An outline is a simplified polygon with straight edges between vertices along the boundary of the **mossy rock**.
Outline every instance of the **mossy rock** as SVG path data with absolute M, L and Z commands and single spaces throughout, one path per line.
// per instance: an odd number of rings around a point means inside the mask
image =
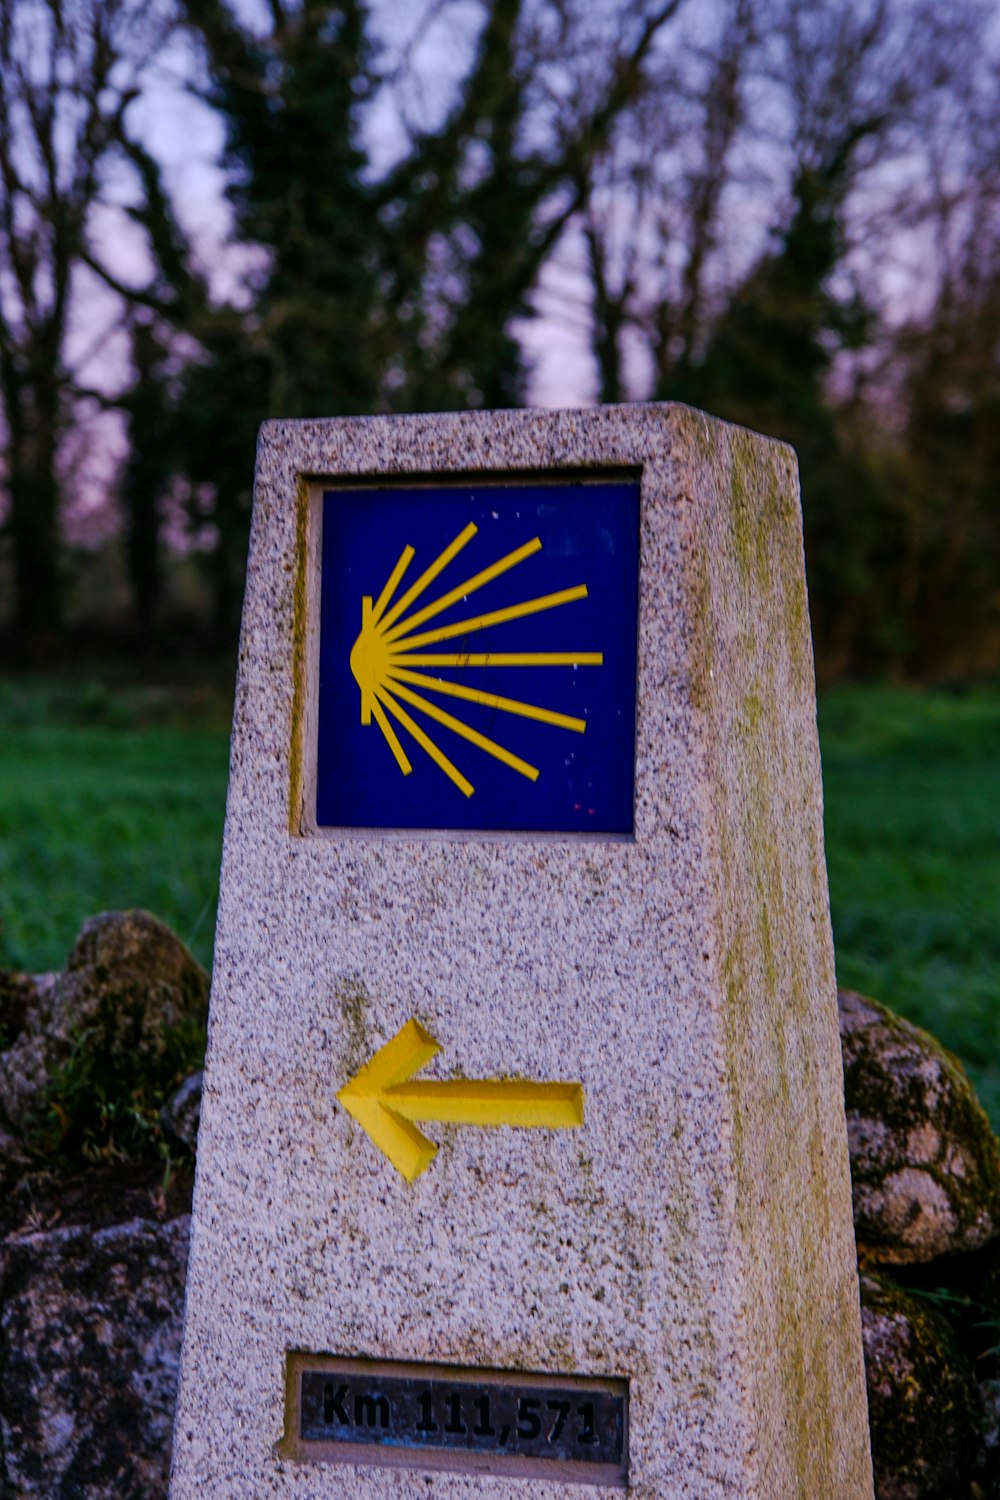
M 876 1500 L 969 1500 L 980 1491 L 973 1487 L 986 1462 L 979 1395 L 968 1363 L 960 1352 L 948 1323 L 927 1300 L 902 1290 L 885 1275 L 868 1272 L 861 1277 L 862 1325 Z
M 120 1147 L 145 1129 L 153 1131 L 160 1106 L 186 1075 L 201 1063 L 208 1002 L 209 977 L 186 948 L 163 923 L 144 911 L 102 913 L 85 923 L 70 954 L 65 972 L 37 991 L 12 1044 L 0 1056 L 0 1111 L 14 1132 L 44 1150 L 66 1145 L 100 1150 L 116 1137 Z
M 846 990 L 838 995 L 856 1236 L 867 1258 L 886 1264 L 921 1262 L 978 1249 L 1000 1233 L 1000 1149 L 961 1063 L 930 1035 L 874 1001 Z
M 9 1047 L 23 1031 L 30 1013 L 36 1008 L 40 994 L 52 986 L 57 976 L 50 974 L 36 975 L 7 970 L 0 970 L 0 1052 Z

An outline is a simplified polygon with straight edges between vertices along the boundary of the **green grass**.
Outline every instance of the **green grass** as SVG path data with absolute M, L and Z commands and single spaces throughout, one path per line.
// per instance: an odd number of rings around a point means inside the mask
M 875 688 L 842 688 L 823 696 L 820 714 L 826 812 L 827 852 L 839 983 L 866 992 L 931 1031 L 963 1060 L 996 1127 L 1000 1127 L 1000 690 L 980 688 L 964 692 L 912 692 Z
M 995 1125 L 1000 1125 L 1000 690 L 983 688 L 961 693 L 842 687 L 821 699 L 828 860 L 839 978 L 932 1030 L 965 1062 Z M 226 785 L 228 701 L 225 688 L 106 685 L 90 681 L 0 680 L 0 966 L 40 970 L 60 967 L 83 920 L 102 909 L 143 905 L 168 923 L 206 965 L 210 963 Z
M 60 968 L 84 919 L 103 910 L 143 906 L 167 923 L 208 967 L 211 962 L 228 763 L 228 734 L 217 726 L 221 712 L 214 703 L 178 704 L 163 689 L 110 691 L 90 681 L 55 683 L 15 679 L 0 684 L 0 967 L 41 971 Z M 191 717 L 209 727 L 186 727 Z

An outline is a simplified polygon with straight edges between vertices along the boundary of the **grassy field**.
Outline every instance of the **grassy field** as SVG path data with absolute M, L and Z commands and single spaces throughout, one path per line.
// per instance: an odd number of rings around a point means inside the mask
M 108 687 L 86 679 L 60 682 L 0 679 L 0 966 L 38 971 L 60 968 L 83 920 L 99 911 L 133 906 L 144 907 L 168 923 L 206 965 L 211 962 L 228 763 L 227 715 L 218 693 L 193 694 L 187 689 Z
M 996 1127 L 1000 1127 L 1000 690 L 918 693 L 879 688 L 840 688 L 821 701 L 828 859 L 840 982 L 874 995 L 939 1035 L 965 1061 Z M 129 905 L 145 906 L 166 921 L 206 964 L 210 961 L 227 771 L 227 689 L 108 687 L 85 679 L 55 683 L 0 678 L 0 966 L 40 970 L 60 967 L 83 919 L 97 911 Z
M 1000 691 L 980 689 L 959 693 L 914 693 L 873 688 L 850 688 L 829 693 L 821 700 L 820 723 L 823 758 L 828 862 L 839 981 L 873 995 L 930 1030 L 963 1059 L 997 1130 L 1000 1126 Z

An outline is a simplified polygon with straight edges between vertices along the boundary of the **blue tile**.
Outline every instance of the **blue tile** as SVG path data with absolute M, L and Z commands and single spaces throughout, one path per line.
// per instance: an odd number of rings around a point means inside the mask
M 336 827 L 628 834 L 632 831 L 640 488 L 636 481 L 475 482 L 327 490 L 323 498 L 317 802 L 317 824 Z

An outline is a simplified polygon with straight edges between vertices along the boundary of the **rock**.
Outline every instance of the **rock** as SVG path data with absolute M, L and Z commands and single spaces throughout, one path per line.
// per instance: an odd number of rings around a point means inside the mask
M 37 1006 L 40 995 L 50 989 L 58 976 L 54 974 L 42 974 L 36 975 L 0 969 L 0 1051 L 10 1046 L 23 1030 L 29 1015 Z
M 1000 1476 L 1000 1378 L 992 1377 L 978 1382 L 984 1413 L 983 1439 L 985 1447 L 993 1468 Z
M 203 1074 L 200 1070 L 187 1078 L 161 1109 L 160 1114 L 161 1125 L 166 1134 L 188 1148 L 193 1153 L 196 1149 L 197 1135 L 200 1118 Z
M 78 1075 L 86 1075 L 107 1092 L 110 1078 L 126 1077 L 130 1085 L 166 1096 L 177 1082 L 176 1036 L 204 1023 L 207 1012 L 208 976 L 180 941 L 160 921 L 140 910 L 97 915 L 83 926 L 65 971 L 37 993 L 34 1005 L 28 1008 L 20 1034 L 0 1057 L 0 1108 L 15 1131 L 28 1134 L 45 1116 L 53 1073 L 72 1064 Z
M 21 1175 L 30 1165 L 30 1154 L 25 1146 L 24 1142 L 0 1125 L 0 1187 L 7 1193 L 11 1182 Z
M 181 1338 L 181 1319 L 190 1223 L 186 1216 L 161 1225 L 137 1220 L 105 1230 L 66 1229 L 5 1241 L 0 1260 L 0 1494 L 33 1500 L 69 1495 L 84 1500 L 121 1500 L 132 1495 L 154 1500 L 166 1495 Z
M 983 1441 L 978 1393 L 968 1364 L 959 1351 L 947 1322 L 926 1300 L 904 1292 L 886 1277 L 868 1273 L 861 1277 L 862 1333 L 866 1368 L 876 1500 L 962 1500 L 974 1493 L 972 1485 Z
M 41 1000 L 52 988 L 59 976 L 55 974 L 34 975 L 11 971 L 0 971 L 0 1053 L 8 1047 L 24 1032 L 29 1017 L 37 1012 Z M 31 1166 L 31 1153 L 26 1142 L 18 1135 L 6 1128 L 0 1111 L 0 1191 L 8 1195 L 12 1184 Z
M 848 991 L 840 991 L 839 1002 L 855 1226 L 859 1247 L 876 1261 L 887 1264 L 926 1261 L 980 1247 L 1000 1232 L 1000 1149 L 961 1064 L 928 1033 L 898 1017 L 877 1002 Z

